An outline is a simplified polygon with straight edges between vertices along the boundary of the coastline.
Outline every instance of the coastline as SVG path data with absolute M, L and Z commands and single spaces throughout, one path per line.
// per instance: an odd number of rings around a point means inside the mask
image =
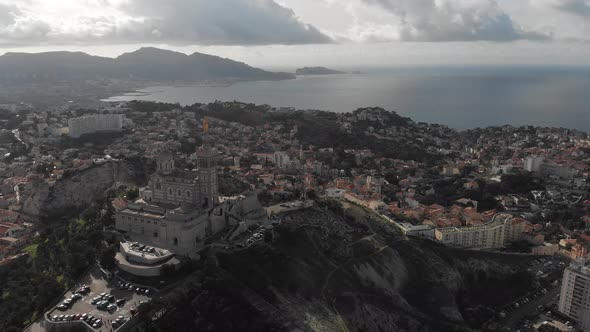
M 142 86 L 122 93 L 113 93 L 100 99 L 104 102 L 123 102 L 133 100 L 150 101 L 186 105 L 235 100 L 260 105 L 264 104 L 286 110 L 321 110 L 338 113 L 351 112 L 359 108 L 374 106 L 393 111 L 419 122 L 436 123 L 462 130 L 504 125 L 508 123 L 517 126 L 528 125 L 546 127 L 569 128 L 590 132 L 590 113 L 586 107 L 590 102 L 590 95 L 577 92 L 590 89 L 590 70 L 572 76 L 571 71 L 557 72 L 551 71 L 532 72 L 528 70 L 518 71 L 489 72 L 478 69 L 471 71 L 461 69 L 457 71 L 405 72 L 377 72 L 360 75 L 306 75 L 280 82 L 268 81 L 249 81 L 237 80 L 189 82 L 142 82 Z M 562 86 L 565 79 L 568 84 L 567 89 Z

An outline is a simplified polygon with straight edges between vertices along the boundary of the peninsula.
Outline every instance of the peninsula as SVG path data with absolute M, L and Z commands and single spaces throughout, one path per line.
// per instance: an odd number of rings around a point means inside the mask
M 296 70 L 295 75 L 328 75 L 341 74 L 345 74 L 345 72 L 335 70 L 324 67 L 304 67 Z

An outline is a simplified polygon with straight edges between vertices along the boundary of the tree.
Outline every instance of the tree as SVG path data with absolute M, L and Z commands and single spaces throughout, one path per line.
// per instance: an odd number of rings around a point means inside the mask
M 110 198 L 107 198 L 106 203 L 105 201 L 106 209 L 100 220 L 102 224 L 103 225 L 107 226 L 114 225 L 115 223 L 115 217 L 114 219 L 115 211 Z
M 127 199 L 131 200 L 132 201 L 138 198 L 139 196 L 139 189 L 137 188 L 131 188 L 133 189 L 129 189 L 126 194 Z
M 113 247 L 108 247 L 103 250 L 100 254 L 99 259 L 100 265 L 105 268 L 111 270 L 115 269 L 117 265 L 116 263 L 115 256 L 117 252 L 117 250 Z
M 397 185 L 399 184 L 399 180 L 398 175 L 393 171 L 389 171 L 391 172 L 386 173 L 384 178 L 389 184 L 393 185 Z
M 308 199 L 315 200 L 317 200 L 319 198 L 315 190 L 313 189 L 309 189 L 306 194 Z
M 171 277 L 175 275 L 176 273 L 176 269 L 174 265 L 170 264 L 163 264 L 161 268 L 161 275 L 165 277 Z

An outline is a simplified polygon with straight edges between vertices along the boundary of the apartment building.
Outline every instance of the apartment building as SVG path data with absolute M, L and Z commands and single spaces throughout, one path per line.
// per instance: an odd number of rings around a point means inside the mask
M 77 138 L 85 134 L 90 134 L 103 131 L 121 131 L 124 121 L 124 116 L 121 114 L 95 114 L 74 118 L 68 119 L 69 137 Z
M 590 331 L 590 268 L 583 259 L 573 262 L 569 267 L 565 269 L 563 277 L 558 309 L 562 313 L 576 321 L 580 329 L 587 332 Z
M 511 214 L 501 213 L 495 215 L 490 222 L 484 224 L 466 227 L 454 227 L 440 228 L 435 230 L 435 239 L 439 242 L 446 245 L 470 248 L 489 249 L 501 248 L 511 241 L 515 241 L 521 238 L 524 228 L 525 220 L 520 218 L 514 218 Z

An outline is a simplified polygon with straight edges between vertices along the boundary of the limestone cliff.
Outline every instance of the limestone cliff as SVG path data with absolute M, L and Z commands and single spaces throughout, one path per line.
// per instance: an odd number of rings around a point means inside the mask
M 335 206 L 288 213 L 282 216 L 283 224 L 275 228 L 275 241 L 271 244 L 261 244 L 244 251 L 218 254 L 220 265 L 270 303 L 279 308 L 294 321 L 315 331 L 349 330 L 354 331 L 466 331 L 479 327 L 489 317 L 490 307 L 507 302 L 532 287 L 531 278 L 519 268 L 529 257 L 496 254 L 447 248 L 426 241 L 409 239 L 397 233 L 392 227 L 375 215 L 351 205 L 343 209 Z
M 22 212 L 29 219 L 36 220 L 71 214 L 87 207 L 96 200 L 105 197 L 108 190 L 119 184 L 125 184 L 130 183 L 141 184 L 146 182 L 147 167 L 142 159 L 132 159 L 121 161 L 112 161 L 93 165 L 83 170 L 69 171 L 60 179 L 52 183 L 42 182 L 30 183 L 21 194 L 21 199 L 23 203 Z

